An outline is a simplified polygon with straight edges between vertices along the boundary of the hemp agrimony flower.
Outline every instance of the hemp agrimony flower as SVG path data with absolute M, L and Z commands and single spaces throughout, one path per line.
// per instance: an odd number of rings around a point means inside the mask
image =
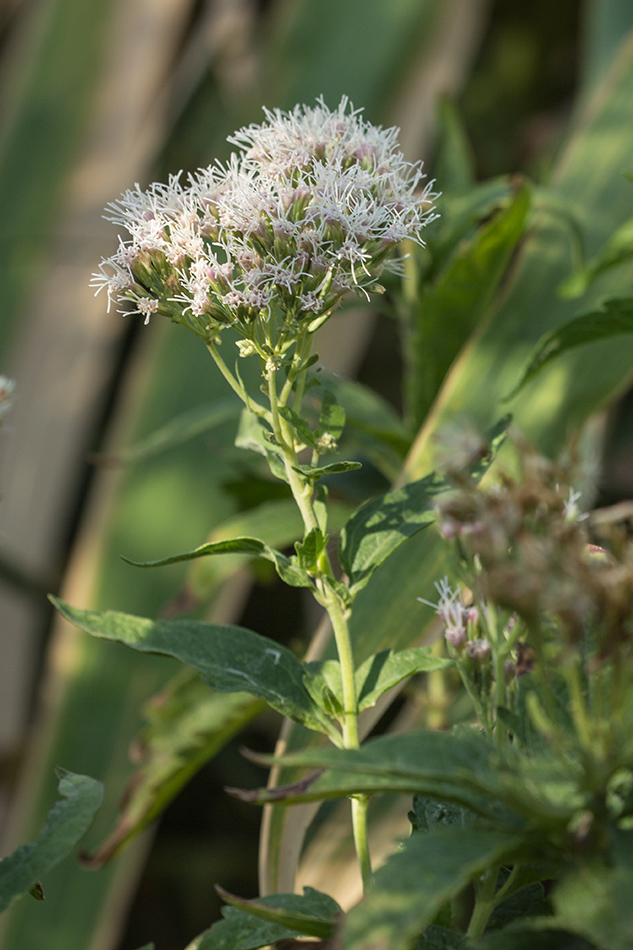
M 398 267 L 398 260 L 387 260 L 404 237 L 422 244 L 420 231 L 433 219 L 431 183 L 422 188 L 422 164 L 406 162 L 397 144 L 398 129 L 373 126 L 344 97 L 333 112 L 319 99 L 315 107 L 299 106 L 289 112 L 264 110 L 267 121 L 238 130 L 228 141 L 237 148 L 226 165 L 216 164 L 195 173 L 184 186 L 179 174 L 144 191 L 137 185 L 108 207 L 109 219 L 130 233 L 113 256 L 103 261 L 92 282 L 98 292 L 105 288 L 110 303 L 131 301 L 147 323 L 153 314 L 162 314 L 189 326 L 208 343 L 214 340 L 223 326 L 234 325 L 244 338 L 269 346 L 272 324 L 291 336 L 299 327 L 312 331 L 326 319 L 348 291 L 363 295 L 382 291 L 378 280 L 385 266 Z

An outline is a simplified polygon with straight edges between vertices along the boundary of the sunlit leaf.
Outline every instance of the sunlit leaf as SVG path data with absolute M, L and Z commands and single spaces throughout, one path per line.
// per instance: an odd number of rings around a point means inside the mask
M 51 600 L 66 619 L 91 635 L 119 642 L 141 652 L 158 653 L 176 658 L 196 671 L 204 681 L 219 692 L 246 692 L 262 699 L 282 714 L 313 729 L 330 734 L 333 727 L 314 703 L 303 682 L 304 668 L 290 650 L 278 643 L 242 627 L 209 623 L 191 620 L 157 621 L 112 611 L 101 612 L 77 609 L 51 596 Z

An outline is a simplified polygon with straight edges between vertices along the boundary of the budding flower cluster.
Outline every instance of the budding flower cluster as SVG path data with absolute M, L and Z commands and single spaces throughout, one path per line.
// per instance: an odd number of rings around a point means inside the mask
M 422 166 L 406 162 L 397 145 L 397 130 L 372 126 L 344 97 L 333 112 L 320 99 L 315 107 L 298 106 L 290 112 L 264 110 L 267 121 L 238 130 L 228 141 L 238 149 L 225 166 L 218 164 L 199 171 L 183 186 L 180 174 L 143 192 L 138 185 L 108 207 L 110 219 L 130 232 L 113 256 L 104 261 L 92 280 L 97 292 L 105 288 L 110 301 L 131 301 L 147 323 L 153 314 L 161 314 L 188 325 L 203 339 L 212 340 L 225 325 L 235 325 L 246 338 L 253 338 L 252 324 L 260 318 L 265 322 L 273 317 L 289 329 L 302 325 L 315 330 L 348 291 L 364 295 L 381 290 L 378 280 L 396 246 L 406 237 L 421 244 L 421 230 L 433 218 L 431 185 L 421 188 Z
M 461 553 L 476 566 L 476 584 L 484 599 L 524 618 L 532 628 L 553 622 L 568 644 L 583 642 L 589 628 L 595 631 L 597 652 L 604 656 L 623 643 L 633 644 L 633 546 L 624 543 L 615 558 L 600 550 L 600 557 L 593 553 L 585 515 L 581 514 L 578 504 L 580 493 L 569 488 L 569 470 L 541 456 L 528 446 L 519 444 L 519 455 L 522 472 L 519 478 L 501 474 L 498 484 L 484 490 L 462 480 L 456 491 L 443 497 L 437 505 L 437 521 L 443 537 L 459 545 Z

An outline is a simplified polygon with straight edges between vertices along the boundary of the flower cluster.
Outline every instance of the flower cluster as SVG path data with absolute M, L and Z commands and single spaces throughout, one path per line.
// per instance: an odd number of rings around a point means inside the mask
M 120 240 L 118 252 L 103 262 L 92 286 L 106 290 L 110 301 L 131 301 L 147 323 L 154 313 L 188 325 L 205 340 L 213 339 L 224 325 L 235 325 L 246 339 L 256 339 L 253 322 L 279 323 L 286 328 L 308 326 L 311 331 L 329 315 L 348 290 L 364 295 L 381 290 L 378 279 L 394 249 L 405 237 L 421 243 L 421 231 L 433 217 L 431 184 L 421 189 L 422 165 L 406 163 L 397 145 L 397 130 L 371 126 L 344 97 L 333 112 L 320 99 L 316 107 L 297 106 L 291 113 L 265 110 L 266 122 L 241 129 L 228 141 L 238 149 L 225 166 L 218 164 L 199 171 L 184 187 L 179 174 L 144 191 L 138 185 L 108 207 L 110 220 L 129 231 L 130 240 Z
M 438 526 L 444 537 L 458 545 L 462 557 L 473 565 L 474 581 L 483 599 L 523 618 L 532 630 L 535 624 L 553 623 L 568 644 L 583 643 L 589 626 L 597 633 L 596 649 L 604 656 L 623 643 L 633 644 L 633 547 L 628 543 L 621 544 L 615 556 L 592 544 L 585 515 L 581 514 L 578 505 L 580 493 L 569 488 L 570 469 L 543 457 L 525 444 L 520 444 L 521 477 L 517 478 L 502 474 L 497 484 L 485 490 L 462 486 L 456 491 L 443 497 L 437 505 Z

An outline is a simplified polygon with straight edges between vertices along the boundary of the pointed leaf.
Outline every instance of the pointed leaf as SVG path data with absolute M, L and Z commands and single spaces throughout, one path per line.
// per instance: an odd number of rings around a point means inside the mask
M 59 863 L 74 847 L 88 829 L 103 798 L 103 785 L 90 777 L 57 769 L 59 781 L 58 789 L 61 799 L 50 810 L 44 827 L 34 842 L 18 847 L 13 853 L 0 860 L 0 912 L 5 910 L 14 898 L 30 890 L 46 872 Z
M 156 430 L 139 442 L 111 456 L 97 456 L 97 460 L 122 464 L 143 461 L 179 445 L 201 434 L 228 422 L 239 418 L 242 406 L 233 398 L 228 398 L 187 410 Z
M 274 895 L 274 906 L 265 900 L 244 900 L 229 893 L 219 886 L 215 888 L 226 903 L 250 916 L 272 923 L 276 923 L 300 934 L 326 939 L 332 938 L 334 931 L 334 923 L 336 916 L 342 913 L 340 906 L 332 897 L 307 886 L 302 896 L 294 894 Z
M 463 829 L 445 828 L 409 838 L 376 874 L 375 881 L 360 904 L 347 915 L 344 928 L 343 943 L 345 950 L 363 950 L 369 946 L 374 950 L 408 950 L 413 939 L 431 923 L 443 905 L 462 891 L 477 874 L 509 857 L 521 844 L 520 837 L 505 832 L 480 828 Z
M 271 945 L 279 940 L 295 938 L 314 933 L 315 928 L 331 937 L 334 929 L 334 920 L 341 911 L 340 906 L 331 897 L 306 886 L 303 895 L 291 894 L 281 894 L 264 897 L 256 901 L 243 901 L 218 889 L 222 896 L 229 898 L 234 906 L 223 907 L 222 912 L 224 918 L 194 940 L 186 950 L 254 950 Z
M 426 287 L 419 296 L 413 319 L 412 337 L 405 350 L 409 365 L 407 386 L 410 411 L 416 431 L 423 422 L 452 363 L 480 321 L 487 312 L 505 274 L 512 256 L 525 230 L 531 195 L 526 187 L 512 197 L 508 207 L 498 212 L 491 221 L 481 226 L 467 244 L 459 245 L 455 254 L 434 284 Z
M 194 669 L 203 680 L 219 692 L 247 692 L 264 700 L 283 715 L 316 730 L 329 733 L 333 728 L 313 702 L 303 682 L 304 667 L 285 646 L 242 627 L 216 624 L 192 620 L 156 621 L 112 611 L 102 612 L 77 609 L 51 596 L 51 601 L 66 619 L 88 633 L 125 644 L 141 652 L 157 653 L 174 657 Z
M 441 96 L 438 105 L 438 139 L 432 175 L 441 183 L 442 190 L 449 193 L 466 191 L 475 183 L 475 157 L 458 110 L 453 100 L 447 96 Z
M 506 401 L 515 397 L 538 372 L 551 361 L 565 352 L 576 347 L 623 334 L 633 333 L 633 297 L 611 299 L 604 302 L 602 309 L 579 316 L 543 336 L 536 347 L 516 386 L 506 397 Z
M 409 483 L 403 487 L 366 503 L 354 513 L 342 530 L 339 548 L 340 562 L 350 581 L 350 591 L 356 592 L 366 585 L 373 572 L 407 539 L 434 521 L 434 500 L 437 495 L 454 487 L 449 479 L 436 473 Z M 492 462 L 503 440 L 511 417 L 506 416 L 493 427 L 488 434 L 490 449 L 489 456 L 471 467 L 470 473 L 474 480 L 480 478 Z
M 324 475 L 337 474 L 362 468 L 362 463 L 354 461 L 341 461 L 318 467 L 314 467 L 301 465 L 296 467 L 296 470 L 300 472 L 305 476 L 312 479 L 317 479 Z
M 147 724 L 135 741 L 135 760 L 141 763 L 134 773 L 124 794 L 122 811 L 114 829 L 95 854 L 82 860 L 82 864 L 96 869 L 113 858 L 139 833 L 160 815 L 190 779 L 236 734 L 264 708 L 264 702 L 246 693 L 218 694 L 213 691 L 194 674 L 186 672 L 177 677 L 147 705 L 145 712 Z
M 559 294 L 565 298 L 571 298 L 578 297 L 585 293 L 589 286 L 594 280 L 614 267 L 630 261 L 633 256 L 633 218 L 617 229 L 607 242 L 602 250 L 587 264 L 580 270 L 573 273 L 559 288 Z
M 153 561 L 139 562 L 123 557 L 126 562 L 138 567 L 156 567 L 206 556 L 221 554 L 243 554 L 261 557 L 272 562 L 281 578 L 288 584 L 295 587 L 312 587 L 312 582 L 306 573 L 294 563 L 291 559 L 255 538 L 234 538 L 226 540 L 206 543 L 192 550 Z
M 431 648 L 421 647 L 397 652 L 385 650 L 368 658 L 355 673 L 359 711 L 374 705 L 380 696 L 406 678 L 416 673 L 445 669 L 453 665 L 452 660 L 432 655 Z

